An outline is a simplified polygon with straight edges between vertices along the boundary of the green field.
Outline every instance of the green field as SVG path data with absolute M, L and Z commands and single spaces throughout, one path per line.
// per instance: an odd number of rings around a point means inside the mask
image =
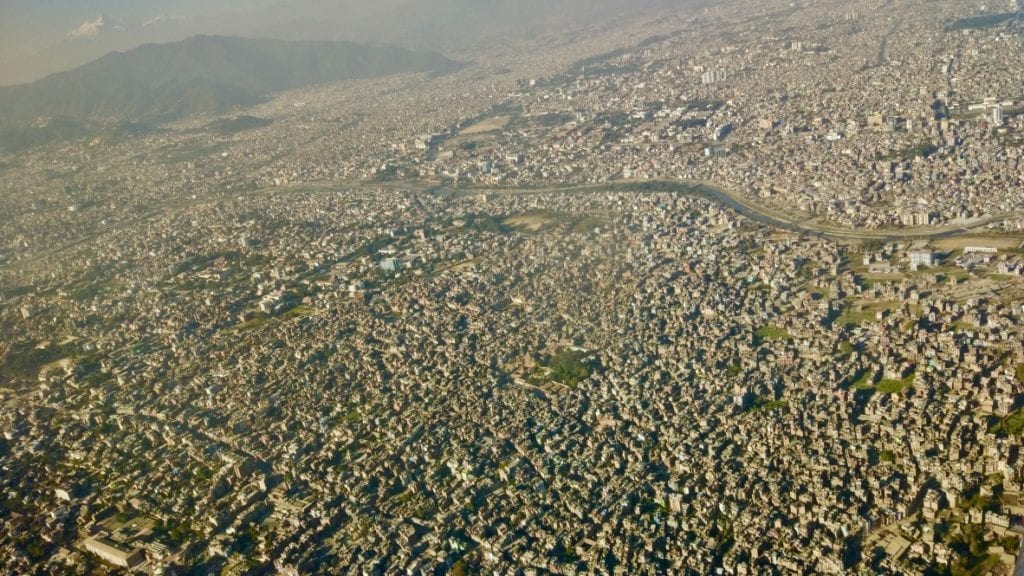
M 754 335 L 755 346 L 765 341 L 780 340 L 791 340 L 792 338 L 788 331 L 780 327 L 774 326 L 762 326 L 755 330 Z
M 883 379 L 876 383 L 873 382 L 874 374 L 870 372 L 865 372 L 854 377 L 851 387 L 856 390 L 877 392 L 884 394 L 895 394 L 913 386 L 916 374 L 912 374 L 905 378 L 900 380 L 892 379 Z
M 915 378 L 915 374 L 911 374 L 910 376 L 901 380 L 887 379 L 883 379 L 875 385 L 875 390 L 884 394 L 892 394 L 901 392 L 905 389 L 912 387 Z
M 997 424 L 990 428 L 990 432 L 997 434 L 1004 434 L 1012 436 L 1019 436 L 1024 435 L 1024 409 L 1020 409 L 1006 416 Z

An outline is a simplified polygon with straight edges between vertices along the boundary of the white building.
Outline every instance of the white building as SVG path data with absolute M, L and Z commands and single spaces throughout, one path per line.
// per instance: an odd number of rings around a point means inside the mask
M 933 252 L 926 250 L 913 250 L 908 252 L 908 256 L 910 263 L 910 270 L 916 270 L 922 266 L 929 267 L 934 266 L 936 261 L 935 255 Z
M 386 258 L 380 261 L 379 266 L 383 271 L 388 272 L 396 272 L 400 270 L 401 266 L 401 261 L 397 258 Z
M 119 567 L 129 568 L 138 564 L 144 560 L 144 554 L 142 549 L 137 548 L 130 550 L 124 549 L 111 542 L 104 539 L 88 538 L 82 542 L 82 548 L 109 563 Z
M 703 85 L 707 85 L 723 81 L 727 79 L 727 73 L 723 70 L 708 70 L 702 74 L 701 80 Z
M 998 126 L 1002 126 L 1004 121 L 1003 114 L 1003 110 L 1001 106 L 997 105 L 991 109 L 991 119 L 994 125 Z

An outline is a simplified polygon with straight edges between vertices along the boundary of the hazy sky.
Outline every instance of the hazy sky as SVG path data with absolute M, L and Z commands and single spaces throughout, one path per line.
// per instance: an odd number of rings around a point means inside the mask
M 243 0 L 176 0 L 172 1 L 150 0 L 0 0 L 0 29 L 3 33 L 0 42 L 7 44 L 15 35 L 31 44 L 48 44 L 83 32 L 97 34 L 118 32 L 155 24 L 166 19 L 184 19 L 212 15 L 242 9 L 251 9 L 254 5 L 267 4 L 272 0 L 259 1 Z M 98 21 L 102 22 L 100 26 L 88 26 Z

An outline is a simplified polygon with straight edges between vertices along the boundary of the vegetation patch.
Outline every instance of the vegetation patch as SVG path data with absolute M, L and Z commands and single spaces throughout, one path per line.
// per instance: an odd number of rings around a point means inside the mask
M 851 386 L 857 390 L 874 390 L 874 382 L 873 384 L 874 374 L 869 371 L 864 371 L 854 376 Z
M 576 234 L 584 234 L 592 232 L 596 229 L 607 227 L 608 222 L 601 218 L 594 216 L 582 216 L 574 221 L 570 228 L 570 232 Z
M 791 335 L 784 328 L 773 326 L 762 326 L 755 330 L 754 337 L 754 344 L 759 345 L 766 341 L 780 340 L 787 341 L 792 339 Z
M 876 391 L 885 394 L 893 394 L 901 392 L 905 389 L 912 387 L 915 378 L 915 374 L 911 374 L 910 376 L 901 380 L 891 379 L 884 379 L 877 383 L 875 386 Z
M 584 353 L 572 350 L 562 350 L 554 355 L 550 360 L 551 376 L 554 380 L 569 386 L 576 386 L 591 374 L 589 367 L 583 361 Z
M 991 433 L 1002 436 L 1019 436 L 1024 435 L 1024 409 L 1020 409 L 1006 416 L 998 423 L 990 428 Z
M 593 360 L 588 360 L 586 352 L 574 349 L 561 348 L 541 364 L 549 370 L 548 379 L 570 387 L 576 387 L 581 382 L 590 376 L 595 366 Z
M 40 348 L 28 343 L 16 344 L 11 345 L 4 357 L 0 358 L 0 381 L 10 380 L 17 381 L 35 380 L 43 368 L 52 365 L 66 358 L 73 361 L 82 355 L 81 347 L 72 342 L 61 344 L 53 344 Z
M 305 317 L 311 315 L 314 311 L 311 307 L 303 305 L 299 305 L 281 314 L 280 319 L 284 321 Z
M 754 400 L 751 406 L 747 410 L 747 412 L 768 411 L 774 411 L 778 410 L 783 412 L 788 411 L 789 405 L 787 401 L 783 400 L 771 400 L 758 396 Z
M 239 332 L 252 331 L 261 329 L 274 322 L 274 317 L 261 313 L 251 319 L 236 325 L 235 330 Z
M 480 232 L 487 232 L 499 234 L 506 234 L 515 230 L 505 222 L 502 218 L 488 214 L 473 214 L 465 217 L 465 227 Z
M 927 158 L 934 154 L 938 151 L 938 147 L 930 142 L 924 142 L 881 156 L 879 160 L 890 160 L 905 161 L 920 157 Z

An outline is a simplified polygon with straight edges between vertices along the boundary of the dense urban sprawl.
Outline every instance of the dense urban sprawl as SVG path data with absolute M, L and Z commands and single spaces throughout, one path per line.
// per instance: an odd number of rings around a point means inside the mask
M 981 8 L 954 1 L 738 2 L 645 20 L 556 46 L 502 50 L 445 77 L 406 75 L 294 91 L 243 114 L 268 121 L 227 135 L 210 127 L 211 118 L 191 119 L 145 135 L 56 144 L 0 158 L 0 566 L 4 573 L 364 574 L 1011 574 L 1024 530 L 1021 440 L 1024 429 L 1024 202 L 1020 148 L 1022 29 L 1014 4 Z M 691 187 L 696 181 L 718 186 L 780 226 L 752 221 Z M 794 224 L 829 226 L 829 236 L 801 232 Z

